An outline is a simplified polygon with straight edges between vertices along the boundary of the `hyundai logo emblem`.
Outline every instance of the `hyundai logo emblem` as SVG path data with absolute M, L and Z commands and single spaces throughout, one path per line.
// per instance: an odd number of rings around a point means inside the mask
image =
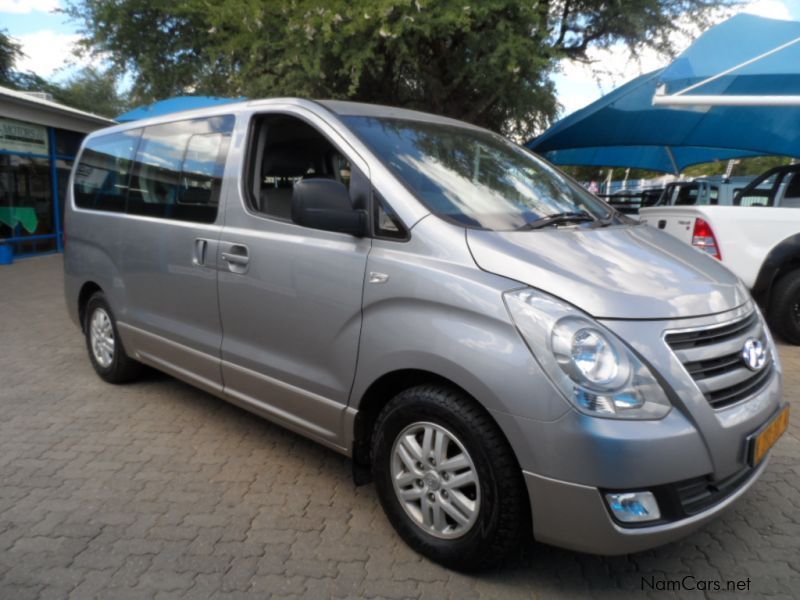
M 745 342 L 741 352 L 741 356 L 744 363 L 751 371 L 758 371 L 765 365 L 767 357 L 766 349 L 763 343 L 759 340 L 755 338 L 748 338 Z

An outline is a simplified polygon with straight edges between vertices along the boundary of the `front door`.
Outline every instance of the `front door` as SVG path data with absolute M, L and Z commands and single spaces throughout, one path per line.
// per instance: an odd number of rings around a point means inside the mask
M 285 114 L 256 116 L 248 151 L 255 155 L 251 163 L 255 172 L 249 175 L 238 202 L 230 200 L 220 242 L 219 265 L 219 297 L 223 331 L 222 368 L 227 398 L 329 445 L 340 446 L 343 418 L 355 372 L 361 322 L 362 291 L 370 240 L 345 234 L 315 230 L 296 225 L 290 220 L 292 185 L 304 177 L 324 177 L 348 183 L 354 196 L 349 159 L 317 127 L 298 117 Z

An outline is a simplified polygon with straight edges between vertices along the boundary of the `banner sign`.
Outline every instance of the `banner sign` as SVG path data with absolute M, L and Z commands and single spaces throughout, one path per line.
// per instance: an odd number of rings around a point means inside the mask
M 14 120 L 10 119 L 0 118 L 0 150 L 15 152 L 40 154 L 43 155 L 48 155 L 49 151 L 49 146 L 48 133 L 46 127 Z

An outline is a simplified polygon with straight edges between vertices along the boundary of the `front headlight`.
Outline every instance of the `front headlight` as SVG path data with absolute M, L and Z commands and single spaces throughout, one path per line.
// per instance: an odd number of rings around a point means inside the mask
M 536 360 L 563 395 L 582 412 L 593 416 L 628 419 L 661 419 L 670 411 L 671 406 L 663 390 L 647 367 L 609 330 L 574 307 L 553 297 L 529 288 L 504 293 L 504 299 L 512 319 Z

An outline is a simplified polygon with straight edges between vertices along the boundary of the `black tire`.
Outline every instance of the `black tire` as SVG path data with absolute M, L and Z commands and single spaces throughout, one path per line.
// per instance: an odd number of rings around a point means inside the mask
M 789 272 L 782 276 L 773 287 L 768 312 L 768 320 L 772 331 L 778 334 L 787 341 L 796 345 L 800 345 L 800 269 Z
M 437 385 L 422 385 L 401 392 L 386 405 L 377 418 L 372 443 L 372 462 L 373 476 L 380 501 L 392 525 L 409 546 L 426 557 L 449 568 L 462 571 L 476 571 L 491 568 L 501 563 L 531 535 L 530 509 L 520 467 L 507 441 L 497 425 L 475 401 L 460 391 Z M 408 516 L 394 490 L 391 471 L 392 450 L 396 439 L 410 424 L 427 422 L 443 427 L 456 436 L 473 461 L 478 476 L 481 499 L 475 522 L 462 536 L 454 539 L 441 539 L 426 532 Z
M 118 384 L 132 381 L 138 377 L 141 373 L 143 365 L 128 356 L 119 337 L 115 318 L 102 292 L 96 292 L 88 300 L 85 311 L 84 329 L 86 345 L 91 363 L 98 375 L 108 383 Z M 105 366 L 99 363 L 92 348 L 91 329 L 92 318 L 98 309 L 102 309 L 108 316 L 113 333 L 113 357 L 109 365 Z

